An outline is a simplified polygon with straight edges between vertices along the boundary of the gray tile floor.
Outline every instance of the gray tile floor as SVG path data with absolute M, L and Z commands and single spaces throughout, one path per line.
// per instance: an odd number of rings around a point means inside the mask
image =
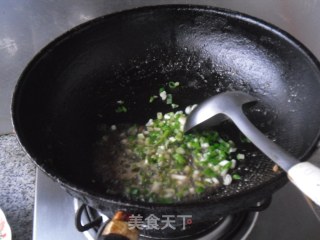
M 32 239 L 32 228 L 33 210 L 34 196 L 35 174 L 35 167 L 20 146 L 14 134 L 10 135 L 6 135 L 0 136 L 0 208 L 4 211 L 12 230 L 14 240 L 27 240 Z

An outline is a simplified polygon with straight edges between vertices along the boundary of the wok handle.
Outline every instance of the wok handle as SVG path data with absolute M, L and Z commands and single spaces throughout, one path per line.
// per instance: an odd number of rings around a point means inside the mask
M 288 174 L 289 180 L 308 197 L 313 201 L 319 206 L 320 206 L 320 169 L 316 166 L 309 162 L 303 162 L 297 164 L 289 169 Z

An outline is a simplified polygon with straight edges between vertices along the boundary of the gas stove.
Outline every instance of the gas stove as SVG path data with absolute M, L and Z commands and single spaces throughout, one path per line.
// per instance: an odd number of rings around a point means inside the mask
M 168 227 L 163 230 L 157 229 L 152 229 L 148 230 L 148 224 L 144 221 L 140 234 L 139 239 L 144 240 L 150 239 L 163 240 L 208 240 L 217 239 L 221 240 L 226 239 L 231 239 L 236 240 L 245 239 L 250 233 L 258 217 L 258 212 L 245 212 L 228 216 L 223 218 L 219 218 L 209 222 L 202 222 L 198 224 L 191 224 L 185 223 L 183 231 L 177 226 L 172 226 L 175 230 Z M 78 200 L 74 198 L 74 207 L 76 214 L 76 226 L 79 231 L 83 232 L 87 239 L 91 240 L 95 240 L 104 227 L 109 222 L 109 218 L 90 207 L 83 204 Z M 96 221 L 98 227 L 92 227 Z M 90 227 L 90 230 L 86 231 L 86 226 Z
M 154 229 L 148 230 L 148 223 L 144 222 L 142 226 L 143 227 L 140 232 L 139 239 L 144 240 L 150 239 L 167 240 L 211 240 L 215 239 L 219 240 L 228 239 L 238 240 L 245 239 L 251 232 L 257 220 L 258 216 L 258 212 L 243 212 L 206 222 L 187 224 L 188 220 L 185 219 L 184 230 L 181 230 L 181 226 L 173 225 L 171 226 L 175 229 L 168 227 L 162 230 L 158 229 Z M 109 218 L 103 214 L 88 206 L 83 204 L 78 200 L 74 198 L 74 207 L 76 215 L 75 221 L 76 227 L 79 231 L 83 232 L 87 239 L 91 240 L 95 240 L 104 227 L 109 222 Z M 86 230 L 87 226 L 91 228 L 87 232 Z
M 230 216 L 220 220 L 220 222 L 210 228 L 210 223 L 206 224 L 207 228 L 201 233 L 197 233 L 196 236 L 179 238 L 180 239 L 205 240 L 258 240 L 282 239 L 299 240 L 303 239 L 314 240 L 319 239 L 320 233 L 320 222 L 301 193 L 296 190 L 291 184 L 287 184 L 286 186 L 274 194 L 271 204 L 267 209 L 259 213 L 246 213 Z M 95 240 L 96 230 L 92 229 L 84 232 L 79 232 L 76 227 L 75 220 L 75 215 L 82 203 L 68 195 L 58 184 L 54 182 L 39 170 L 37 171 L 36 192 L 34 219 L 33 240 L 68 240 L 72 239 L 77 240 Z M 95 215 L 100 214 L 91 209 L 89 214 L 82 214 L 81 224 L 86 224 Z M 151 238 L 142 234 L 140 239 L 173 239 L 162 237 Z M 101 216 L 104 222 L 109 219 L 105 216 Z

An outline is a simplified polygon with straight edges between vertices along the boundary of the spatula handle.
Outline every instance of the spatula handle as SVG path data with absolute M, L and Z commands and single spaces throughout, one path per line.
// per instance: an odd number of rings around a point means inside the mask
M 288 177 L 293 184 L 297 186 L 301 191 L 318 205 L 320 206 L 320 169 L 311 163 L 307 162 L 303 162 L 295 165 L 288 170 Z
M 229 116 L 243 133 L 266 155 L 288 173 L 289 179 L 306 195 L 311 199 L 318 205 L 320 206 L 320 169 L 314 165 L 308 162 L 303 162 L 301 163 L 290 154 L 270 140 L 252 124 L 246 116 L 242 112 L 238 112 L 235 114 L 229 114 Z
M 260 130 L 255 127 L 242 111 L 238 111 L 236 112 L 232 112 L 228 113 L 228 115 L 243 134 L 258 148 L 267 156 L 283 169 L 286 172 L 292 167 L 299 163 L 299 161 L 275 143 L 266 137 Z

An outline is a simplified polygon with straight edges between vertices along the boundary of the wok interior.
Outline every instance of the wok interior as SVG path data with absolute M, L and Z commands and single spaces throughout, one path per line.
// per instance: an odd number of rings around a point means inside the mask
M 157 11 L 142 11 L 124 15 L 112 15 L 86 25 L 57 40 L 43 51 L 29 66 L 22 77 L 15 95 L 13 113 L 17 133 L 22 143 L 37 163 L 51 175 L 80 189 L 93 193 L 103 195 L 107 186 L 99 181 L 103 174 L 109 175 L 107 166 L 98 172 L 94 166 L 93 145 L 101 136 L 99 129 L 103 123 L 107 126 L 120 123 L 144 123 L 160 111 L 164 112 L 171 111 L 170 107 L 160 102 L 149 103 L 150 96 L 157 94 L 160 88 L 170 81 L 179 81 L 181 86 L 173 91 L 173 100 L 183 109 L 189 105 L 198 103 L 215 94 L 229 90 L 240 90 L 250 93 L 259 99 L 259 103 L 246 112 L 255 125 L 280 145 L 297 157 L 302 157 L 308 152 L 318 137 L 320 117 L 320 97 L 319 71 L 307 54 L 298 46 L 276 31 L 273 32 L 235 16 L 231 17 L 214 11 L 191 9 L 172 10 L 161 9 Z M 245 149 L 256 156 L 248 154 L 246 164 L 242 168 L 243 180 L 234 183 L 210 198 L 218 200 L 226 196 L 233 196 L 262 186 L 284 175 L 272 172 L 273 164 L 255 149 Z M 123 100 L 129 112 L 120 114 L 115 112 L 118 100 Z

